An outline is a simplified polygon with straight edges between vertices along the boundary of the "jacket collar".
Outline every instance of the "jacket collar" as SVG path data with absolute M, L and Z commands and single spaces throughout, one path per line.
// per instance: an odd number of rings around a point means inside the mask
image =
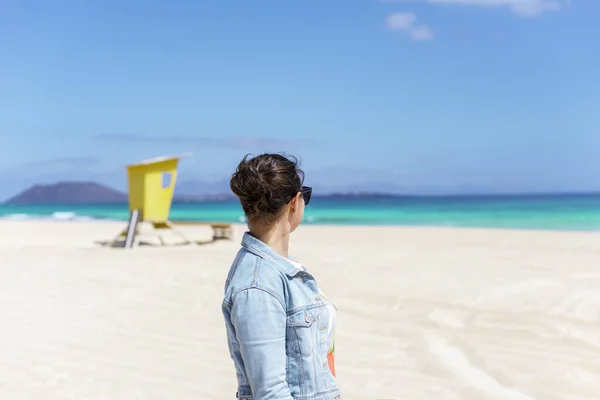
M 242 239 L 241 245 L 248 251 L 264 259 L 271 261 L 278 268 L 288 276 L 293 277 L 303 270 L 298 268 L 287 259 L 274 251 L 273 249 L 263 242 L 252 236 L 249 232 L 245 232 Z

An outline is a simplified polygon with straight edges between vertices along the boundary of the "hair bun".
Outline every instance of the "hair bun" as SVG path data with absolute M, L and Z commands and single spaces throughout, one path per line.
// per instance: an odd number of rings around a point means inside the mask
M 238 166 L 237 170 L 233 175 L 230 182 L 230 187 L 233 193 L 241 200 L 256 200 L 268 196 L 269 192 L 267 182 L 265 178 L 265 172 L 268 173 L 268 171 L 261 172 L 254 166 L 253 166 L 245 158 Z

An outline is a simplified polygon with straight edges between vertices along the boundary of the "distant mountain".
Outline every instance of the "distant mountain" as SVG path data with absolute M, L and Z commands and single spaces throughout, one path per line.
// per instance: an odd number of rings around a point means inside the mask
M 57 182 L 59 183 L 44 185 L 35 185 L 8 200 L 5 204 L 23 205 L 28 204 L 70 204 L 93 203 L 118 203 L 127 202 L 128 198 L 126 194 L 103 185 L 93 182 Z
M 210 196 L 233 196 L 229 184 L 229 180 L 227 179 L 216 181 L 207 181 L 199 179 L 193 179 L 189 180 L 183 180 L 176 183 L 174 196 L 177 198 L 184 198 Z
M 228 194 L 217 194 L 195 195 L 176 195 L 173 197 L 173 201 L 179 203 L 187 203 L 185 202 L 192 203 L 197 202 L 220 201 L 225 201 L 237 199 L 237 197 L 232 193 Z

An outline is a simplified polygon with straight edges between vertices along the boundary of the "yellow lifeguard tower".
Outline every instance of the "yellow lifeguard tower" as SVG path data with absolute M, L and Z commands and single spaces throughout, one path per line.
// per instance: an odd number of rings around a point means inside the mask
M 151 223 L 155 229 L 170 229 L 184 239 L 186 243 L 192 243 L 175 229 L 172 223 L 168 220 L 177 176 L 177 169 L 180 159 L 190 155 L 184 154 L 179 156 L 159 157 L 127 165 L 129 210 L 130 216 L 128 228 L 120 234 L 115 240 L 126 237 L 124 247 L 132 247 L 139 223 L 146 222 Z M 160 240 L 164 244 L 161 235 Z
M 170 157 L 160 157 L 133 164 L 127 166 L 129 199 L 129 211 L 140 210 L 140 220 L 155 223 L 167 223 L 169 215 L 177 176 L 177 169 L 180 158 L 190 156 L 187 154 Z
M 128 248 L 132 247 L 137 234 L 139 224 L 143 222 L 149 223 L 157 230 L 168 229 L 183 239 L 185 244 L 194 244 L 175 228 L 169 217 L 177 175 L 177 169 L 180 159 L 188 156 L 191 154 L 184 154 L 179 156 L 159 157 L 127 165 L 129 210 L 130 216 L 127 229 L 121 232 L 112 242 L 113 247 L 125 237 L 125 241 L 122 246 Z M 210 225 L 213 231 L 213 240 L 230 239 L 232 235 L 232 224 L 215 222 L 179 221 L 177 223 L 183 225 Z M 160 234 L 158 237 L 162 245 L 166 244 Z

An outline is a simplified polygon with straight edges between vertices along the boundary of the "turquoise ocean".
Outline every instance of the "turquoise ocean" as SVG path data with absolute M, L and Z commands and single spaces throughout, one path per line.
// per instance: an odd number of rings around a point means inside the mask
M 305 212 L 305 224 L 345 225 L 447 226 L 560 230 L 600 231 L 600 194 L 591 195 L 497 196 L 449 197 L 372 197 L 352 198 L 314 197 Z M 128 216 L 128 204 L 99 204 L 65 205 L 38 205 L 32 206 L 0 205 L 0 224 L 2 219 L 108 220 L 126 220 Z M 220 221 L 241 223 L 245 221 L 239 203 L 233 200 L 216 202 L 174 203 L 171 210 L 170 220 Z

